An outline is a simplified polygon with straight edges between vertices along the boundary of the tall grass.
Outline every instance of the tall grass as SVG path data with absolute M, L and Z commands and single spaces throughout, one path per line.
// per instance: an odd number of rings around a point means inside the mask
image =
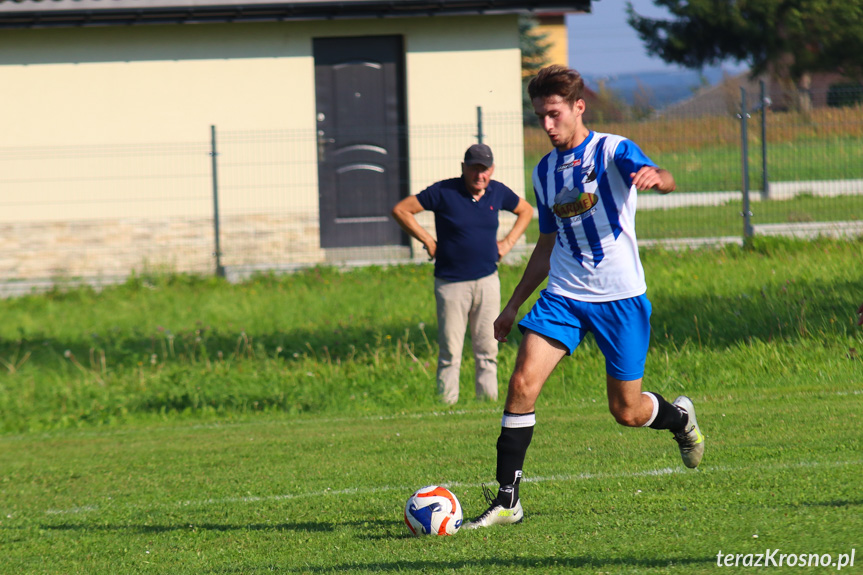
M 654 118 L 642 121 L 610 122 L 593 124 L 588 127 L 597 131 L 624 135 L 636 142 L 642 142 L 655 153 L 710 150 L 739 143 L 741 138 L 740 123 L 736 109 L 724 115 L 706 115 L 698 117 L 683 116 Z M 863 106 L 838 108 L 817 108 L 808 113 L 767 111 L 767 139 L 769 144 L 789 143 L 802 141 L 863 138 Z M 548 147 L 548 138 L 539 127 L 525 129 L 525 149 L 531 153 L 539 153 Z M 759 116 L 755 114 L 749 121 L 751 129 L 749 134 L 753 142 L 760 141 Z
M 714 206 L 695 206 L 650 210 L 639 210 L 636 220 L 636 226 L 639 239 L 743 237 L 742 200 L 720 202 Z M 801 194 L 792 199 L 750 203 L 751 222 L 756 227 L 767 224 L 792 224 L 804 222 L 830 222 L 859 221 L 863 214 L 863 195 L 852 196 L 816 197 L 810 194 Z M 527 241 L 533 243 L 539 236 L 538 220 L 533 220 L 526 231 Z M 673 196 L 669 196 L 669 203 L 673 202 Z
M 241 284 L 184 276 L 135 277 L 123 285 L 99 292 L 82 288 L 0 301 L 0 428 L 6 432 L 75 426 L 106 425 L 151 418 L 241 417 L 258 412 L 309 413 L 381 413 L 435 409 L 434 382 L 437 351 L 434 303 L 430 265 L 359 269 L 347 273 L 323 267 L 287 276 L 262 276 Z M 645 251 L 643 256 L 655 312 L 651 368 L 666 378 L 700 369 L 691 363 L 722 360 L 725 370 L 749 357 L 794 348 L 799 370 L 811 361 L 821 369 L 825 349 L 840 364 L 859 336 L 852 315 L 861 298 L 863 242 L 821 241 L 811 243 L 758 239 L 753 247 L 685 252 Z M 602 357 L 589 341 L 577 366 L 602 377 Z M 514 361 L 515 344 L 501 346 L 501 387 Z M 505 298 L 520 277 L 521 266 L 500 269 Z M 462 370 L 463 399 L 473 406 L 470 360 Z M 849 363 L 842 370 L 859 368 L 860 363 Z M 576 377 L 563 369 L 561 377 Z
M 742 166 L 740 121 L 734 112 L 724 116 L 680 117 L 665 117 L 639 121 L 595 124 L 588 127 L 597 131 L 623 135 L 637 143 L 654 161 L 674 173 L 680 192 L 731 191 L 740 190 Z M 861 177 L 859 166 L 863 165 L 863 106 L 840 108 L 818 108 L 807 114 L 768 111 L 767 122 L 768 173 L 771 181 L 857 179 Z M 531 173 L 534 166 L 550 149 L 547 137 L 538 127 L 526 127 L 525 132 L 525 189 L 532 195 Z M 753 189 L 761 186 L 761 140 L 759 119 L 754 116 L 749 122 L 750 178 Z
M 369 403 L 379 408 L 407 402 L 404 393 L 428 378 L 431 349 L 426 288 L 429 276 L 427 269 L 409 266 L 385 273 L 373 267 L 346 274 L 325 267 L 283 277 L 262 276 L 239 286 L 220 281 L 184 276 L 135 277 L 123 285 L 98 293 L 86 288 L 3 301 L 5 322 L 0 355 L 8 365 L 0 380 L 0 404 L 7 428 L 15 419 L 29 427 L 110 423 L 138 413 L 164 417 L 176 413 L 226 414 L 277 409 L 288 412 L 361 410 Z

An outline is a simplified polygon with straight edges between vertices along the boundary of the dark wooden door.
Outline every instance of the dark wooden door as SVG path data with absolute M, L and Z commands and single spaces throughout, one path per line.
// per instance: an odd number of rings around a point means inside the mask
M 321 246 L 325 248 L 395 245 L 403 243 L 403 234 L 389 214 L 392 207 L 403 196 L 406 183 L 403 172 L 405 134 L 403 104 L 403 44 L 400 36 L 315 39 L 313 45 L 315 65 Z

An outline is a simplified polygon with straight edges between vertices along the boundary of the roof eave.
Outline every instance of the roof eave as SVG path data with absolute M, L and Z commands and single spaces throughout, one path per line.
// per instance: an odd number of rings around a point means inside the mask
M 541 0 L 531 1 L 499 0 L 448 1 L 438 0 L 403 0 L 399 2 L 286 2 L 266 4 L 161 7 L 156 8 L 83 9 L 0 12 L 0 29 L 112 26 L 123 26 L 153 24 L 192 24 L 350 19 L 388 18 L 405 18 L 456 15 L 526 14 L 552 12 L 590 12 L 590 0 L 571 0 L 567 1 Z

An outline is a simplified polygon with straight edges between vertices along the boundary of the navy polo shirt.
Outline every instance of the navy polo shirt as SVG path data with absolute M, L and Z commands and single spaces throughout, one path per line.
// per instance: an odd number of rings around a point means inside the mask
M 459 177 L 437 182 L 418 194 L 417 198 L 423 209 L 434 212 L 437 241 L 434 276 L 449 281 L 469 281 L 488 276 L 496 271 L 498 259 L 497 237 L 499 210 L 515 211 L 521 199 L 510 189 L 502 183 L 492 180 L 481 198 L 475 202 L 466 188 L 463 179 Z

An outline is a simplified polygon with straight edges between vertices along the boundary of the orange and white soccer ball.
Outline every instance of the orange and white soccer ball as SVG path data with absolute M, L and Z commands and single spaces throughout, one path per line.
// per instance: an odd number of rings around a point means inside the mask
M 456 533 L 463 523 L 463 512 L 459 501 L 451 491 L 443 487 L 432 485 L 417 490 L 407 501 L 404 514 L 407 526 L 414 535 L 452 535 Z

